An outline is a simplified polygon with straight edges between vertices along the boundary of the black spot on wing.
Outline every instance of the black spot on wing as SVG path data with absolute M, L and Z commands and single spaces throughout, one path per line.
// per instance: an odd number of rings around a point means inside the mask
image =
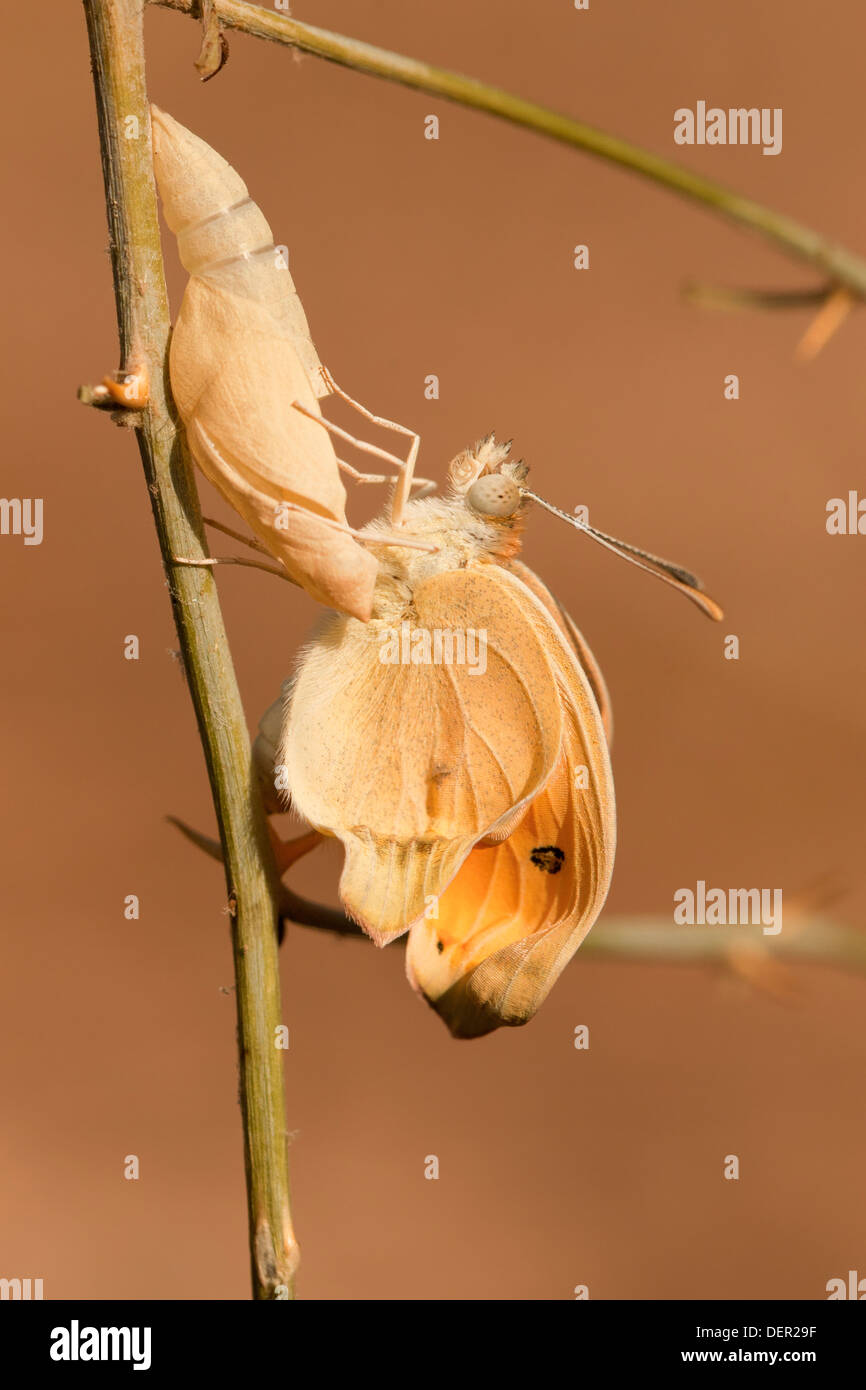
M 532 849 L 530 856 L 531 862 L 545 873 L 556 874 L 562 869 L 565 858 L 564 852 L 556 846 L 543 846 Z

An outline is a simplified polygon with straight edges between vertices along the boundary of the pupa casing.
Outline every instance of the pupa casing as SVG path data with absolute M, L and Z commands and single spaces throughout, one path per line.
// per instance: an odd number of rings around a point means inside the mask
M 328 431 L 293 406 L 294 401 L 319 416 L 319 399 L 330 392 L 283 252 L 274 245 L 272 231 L 237 172 L 210 146 L 157 107 L 151 107 L 155 174 L 167 224 L 176 237 L 181 261 L 190 276 L 173 331 L 170 353 L 171 387 L 196 463 L 297 583 L 321 603 L 366 621 L 370 613 L 377 568 L 375 558 L 344 531 L 346 496 Z

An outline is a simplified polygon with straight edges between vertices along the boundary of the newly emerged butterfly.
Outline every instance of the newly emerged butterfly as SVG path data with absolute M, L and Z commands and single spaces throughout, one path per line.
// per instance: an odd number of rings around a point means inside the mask
M 609 757 L 610 709 L 602 676 L 580 632 L 535 574 L 516 558 L 528 499 L 545 503 L 526 487 L 527 470 L 490 436 L 451 463 L 449 497 L 408 502 L 403 522 L 406 533 L 436 545 L 432 554 L 393 547 L 380 521 L 364 529 L 380 562 L 368 624 L 337 614 L 326 619 L 303 652 L 288 696 L 277 760 L 284 770 L 294 807 L 317 831 L 341 839 L 346 853 L 339 893 L 346 910 L 380 946 L 408 931 L 408 978 L 461 1038 L 530 1019 L 600 913 L 611 881 L 616 833 L 614 791 Z M 715 618 L 721 614 L 691 574 L 559 514 L 605 544 L 684 591 Z
M 527 469 L 490 436 L 451 463 L 447 499 L 409 500 L 419 442 L 414 432 L 370 413 L 340 390 L 320 362 L 282 250 L 239 175 L 208 145 L 157 108 L 152 108 L 154 166 L 165 214 L 190 277 L 170 343 L 170 382 L 194 458 L 290 578 L 334 611 L 305 648 L 292 685 L 276 750 L 294 806 L 316 831 L 341 839 L 346 851 L 339 891 L 346 910 L 380 946 L 408 931 L 407 968 L 410 979 L 458 1037 L 472 1037 L 531 1018 L 600 912 L 610 884 L 615 846 L 614 792 L 609 758 L 610 708 L 602 676 L 580 632 L 537 577 L 517 559 L 526 504 L 532 499 L 685 593 L 715 618 L 721 614 L 692 575 L 560 513 L 526 487 Z M 379 481 L 336 458 L 332 434 L 397 466 L 389 516 L 355 532 L 346 523 L 342 470 L 359 481 Z M 406 460 L 352 437 L 323 418 L 319 401 L 334 391 L 372 421 L 411 438 Z M 274 762 L 270 732 L 263 726 L 256 750 L 258 768 Z

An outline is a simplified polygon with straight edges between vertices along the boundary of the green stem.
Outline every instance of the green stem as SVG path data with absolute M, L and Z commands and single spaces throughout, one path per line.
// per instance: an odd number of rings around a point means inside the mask
M 589 153 L 642 176 L 691 201 L 702 204 L 741 226 L 760 234 L 789 255 L 811 265 L 836 284 L 846 287 L 859 297 L 866 297 L 866 262 L 842 246 L 829 242 L 815 231 L 717 183 L 613 135 L 478 80 L 288 18 L 240 0 L 213 0 L 212 8 L 222 26 L 289 46 L 355 70 L 375 76 L 487 113 Z M 155 4 L 194 16 L 199 14 L 199 0 L 150 0 Z
M 730 310 L 756 309 L 765 310 L 782 310 L 807 308 L 815 310 L 825 303 L 833 288 L 825 285 L 813 288 L 792 290 L 767 290 L 718 286 L 699 284 L 688 284 L 683 287 L 684 299 L 697 306 L 713 309 Z
M 257 1299 L 289 1297 L 298 1254 L 290 1219 L 285 1102 L 281 1051 L 275 1045 L 277 1027 L 282 1024 L 276 934 L 276 874 L 265 818 L 253 771 L 248 734 L 213 577 L 208 569 L 176 565 L 174 556 L 198 559 L 207 555 L 199 505 L 184 441 L 166 391 L 166 361 L 170 326 L 153 177 L 142 29 L 144 0 L 84 0 L 94 75 L 123 369 L 144 365 L 150 377 L 150 402 L 134 419 L 180 643 L 210 777 L 225 863 L 235 969 L 240 1061 L 240 1091 L 244 1131 L 253 1291 Z

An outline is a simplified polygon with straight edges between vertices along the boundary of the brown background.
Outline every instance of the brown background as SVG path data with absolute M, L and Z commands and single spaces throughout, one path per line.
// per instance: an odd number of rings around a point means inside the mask
M 226 71 L 202 88 L 192 67 L 199 39 L 188 19 L 159 10 L 147 18 L 150 94 L 234 162 L 284 242 L 323 357 L 353 395 L 423 432 L 421 471 L 439 478 L 450 455 L 494 426 L 530 461 L 536 486 L 567 509 L 586 502 L 597 525 L 696 567 L 727 610 L 720 630 L 683 601 L 540 514 L 533 519 L 525 553 L 574 613 L 601 659 L 615 700 L 620 844 L 610 912 L 670 913 L 673 890 L 696 882 L 802 890 L 828 872 L 841 882 L 840 920 L 863 922 L 863 539 L 826 536 L 825 502 L 863 484 L 863 320 L 856 316 L 810 368 L 791 360 L 804 315 L 710 315 L 682 303 L 683 280 L 780 286 L 811 283 L 808 271 L 711 216 L 612 168 L 487 118 L 236 35 Z M 164 822 L 171 811 L 210 831 L 213 817 L 134 441 L 75 402 L 75 387 L 116 366 L 116 339 L 93 99 L 81 8 L 20 6 L 4 25 L 13 70 L 3 89 L 13 227 L 5 248 L 4 495 L 45 498 L 45 543 L 0 538 L 3 602 L 3 1089 L 0 1275 L 44 1277 L 46 1297 L 246 1298 L 248 1278 L 229 949 L 221 873 Z M 283 954 L 292 1176 L 305 1298 L 569 1298 L 579 1282 L 596 1298 L 823 1297 L 828 1278 L 866 1267 L 862 1104 L 864 979 L 825 968 L 795 968 L 788 1003 L 704 969 L 576 960 L 530 1028 L 456 1044 L 404 983 L 401 954 L 294 930 Z M 578 14 L 566 0 L 333 3 L 299 5 L 297 17 L 483 77 L 629 137 L 862 248 L 862 5 L 801 0 L 602 4 Z M 276 691 L 317 611 L 310 600 L 254 572 L 226 570 L 219 584 L 251 727 Z M 673 110 L 697 102 L 784 108 L 784 153 L 673 146 Z M 300 888 L 332 897 L 340 858 L 332 847 L 298 876 Z M 571 269 L 575 243 L 590 244 L 590 272 Z M 175 308 L 184 282 L 169 244 L 170 287 Z M 125 634 L 141 637 L 141 661 L 121 659 Z M 721 1179 L 726 1153 L 740 1155 L 741 1181 Z M 123 920 L 125 894 L 141 895 L 141 921 Z M 740 635 L 739 663 L 721 657 L 726 632 Z M 141 1181 L 123 1181 L 125 1154 L 140 1155 Z M 426 113 L 441 116 L 439 143 L 422 139 Z M 740 402 L 722 399 L 727 372 L 740 374 Z M 591 1026 L 590 1052 L 571 1046 L 576 1023 Z M 441 1180 L 424 1181 L 424 1156 L 439 1155 Z M 422 381 L 438 373 L 442 399 L 425 401 Z M 352 517 L 364 518 L 371 498 L 351 495 Z

